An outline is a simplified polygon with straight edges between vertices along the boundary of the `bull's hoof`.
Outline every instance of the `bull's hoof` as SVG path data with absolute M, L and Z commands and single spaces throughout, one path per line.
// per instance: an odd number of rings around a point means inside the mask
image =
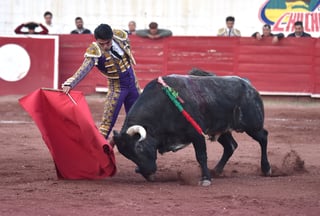
M 201 186 L 205 186 L 206 187 L 211 185 L 211 181 L 206 179 L 204 180 L 199 181 L 199 185 Z
M 220 169 L 214 168 L 216 169 L 211 170 L 211 174 L 213 177 L 217 177 L 221 176 L 222 172 L 222 170 Z
M 146 180 L 150 182 L 154 182 L 155 180 L 155 174 L 152 174 L 148 176 L 147 175 Z
M 271 168 L 267 171 L 262 173 L 264 173 L 264 176 L 269 177 L 272 175 L 272 169 Z
M 135 173 L 139 173 L 140 175 L 140 171 L 139 167 L 136 167 L 135 169 Z
M 264 162 L 261 162 L 261 170 L 265 177 L 266 176 L 271 176 L 272 173 L 271 168 L 271 167 L 268 161 Z
M 263 163 L 262 161 L 261 166 L 261 170 L 265 177 L 266 176 L 271 176 L 272 172 L 271 167 L 269 163 L 270 162 L 268 162 Z

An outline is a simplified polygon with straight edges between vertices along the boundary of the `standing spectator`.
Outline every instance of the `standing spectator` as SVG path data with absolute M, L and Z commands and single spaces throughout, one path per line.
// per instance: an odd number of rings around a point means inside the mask
M 20 25 L 15 29 L 15 33 L 18 34 L 48 34 L 48 30 L 45 26 L 40 23 L 30 22 L 26 23 L 24 23 Z M 38 27 L 39 27 L 43 30 L 41 31 L 36 31 L 34 30 Z M 28 31 L 22 31 L 23 28 L 28 28 Z
M 91 70 L 95 66 L 107 77 L 109 90 L 106 96 L 106 99 L 102 121 L 99 129 L 102 135 L 107 139 L 115 123 L 121 108 L 124 103 L 126 114 L 138 97 L 140 92 L 140 88 L 133 68 L 135 61 L 131 53 L 127 33 L 121 30 L 112 30 L 110 26 L 106 24 L 101 24 L 94 30 L 94 34 L 96 41 L 91 44 L 87 49 L 85 53 L 85 58 L 82 64 L 72 77 L 68 78 L 62 85 L 63 90 L 66 94 L 77 85 Z
M 275 34 L 271 33 L 271 26 L 269 24 L 265 24 L 264 26 L 263 24 L 262 30 L 262 34 L 258 33 L 260 32 L 256 32 L 251 36 L 254 37 L 258 40 L 259 40 L 263 39 L 261 38 L 272 37 L 272 43 L 276 43 L 282 38 L 284 38 L 284 34 L 283 33 Z
M 151 22 L 149 25 L 149 29 L 137 30 L 135 34 L 141 37 L 146 37 L 152 39 L 157 39 L 165 37 L 172 36 L 172 31 L 167 29 L 160 29 L 158 28 L 158 24 L 155 22 Z
M 241 34 L 239 30 L 234 28 L 235 18 L 231 16 L 228 16 L 226 19 L 226 28 L 222 28 L 218 30 L 218 32 L 217 36 L 234 37 L 234 36 L 238 37 L 242 35 Z
M 51 12 L 50 11 L 46 11 L 44 14 L 45 24 L 46 28 L 49 30 L 49 34 L 57 34 L 59 33 L 57 29 L 53 24 L 52 22 L 53 16 Z
M 128 35 L 135 35 L 136 33 L 136 22 L 134 21 L 130 21 L 128 24 L 128 30 L 124 30 L 126 31 Z
M 295 31 L 294 32 L 289 34 L 287 37 L 311 37 L 311 35 L 307 33 L 304 32 L 303 22 L 301 21 L 296 21 L 294 25 L 295 29 Z
M 91 31 L 90 30 L 83 27 L 83 19 L 80 17 L 76 17 L 75 20 L 76 29 L 72 31 L 71 30 L 71 34 L 91 34 Z

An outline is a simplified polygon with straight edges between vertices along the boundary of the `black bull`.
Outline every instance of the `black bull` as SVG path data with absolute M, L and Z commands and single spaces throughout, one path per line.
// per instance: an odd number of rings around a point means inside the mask
M 237 147 L 237 144 L 232 135 L 231 131 L 241 132 L 245 132 L 260 144 L 261 150 L 261 170 L 266 175 L 270 175 L 271 171 L 267 156 L 267 140 L 268 132 L 264 128 L 264 109 L 262 100 L 259 94 L 253 86 L 245 80 L 238 77 L 196 76 L 189 76 L 171 75 L 162 78 L 166 84 L 174 89 L 184 101 L 183 107 L 198 124 L 206 135 L 212 140 L 217 139 L 224 149 L 222 157 L 214 169 L 214 173 L 219 174 L 222 172 L 225 165 Z M 141 174 L 148 180 L 152 180 L 157 168 L 156 164 L 157 154 L 157 150 L 160 154 L 170 151 L 176 151 L 192 143 L 195 150 L 196 158 L 201 167 L 202 175 L 200 185 L 211 185 L 211 175 L 207 165 L 207 157 L 205 137 L 197 132 L 170 100 L 162 89 L 163 86 L 155 79 L 148 84 L 141 95 L 130 110 L 126 117 L 124 124 L 120 132 L 114 131 L 113 141 L 117 145 L 118 151 L 137 165 L 137 171 Z

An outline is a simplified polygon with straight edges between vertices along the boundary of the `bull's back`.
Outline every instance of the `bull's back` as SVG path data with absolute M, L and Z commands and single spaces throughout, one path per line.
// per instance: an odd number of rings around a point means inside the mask
M 164 77 L 165 82 L 177 92 L 184 98 L 192 103 L 199 104 L 207 104 L 212 106 L 217 105 L 222 105 L 225 107 L 233 106 L 236 104 L 244 103 L 248 103 L 250 101 L 242 101 L 245 100 L 260 100 L 259 94 L 251 84 L 247 81 L 239 77 L 227 76 L 186 76 L 173 75 Z
M 125 128 L 135 124 L 138 124 L 144 126 L 148 126 L 144 124 L 151 124 L 155 122 L 160 122 L 161 118 L 159 117 L 164 117 L 164 108 L 166 105 L 168 99 L 164 93 L 163 94 L 162 86 L 158 83 L 156 79 L 149 82 L 145 87 L 143 91 L 131 108 L 126 116 L 125 122 L 123 127 Z
M 184 105 L 191 114 L 201 121 L 204 121 L 203 125 L 207 125 L 207 127 L 217 127 L 217 121 L 222 123 L 221 127 L 229 127 L 231 123 L 238 124 L 233 126 L 242 127 L 258 128 L 263 127 L 264 116 L 263 103 L 258 91 L 247 81 L 241 78 L 237 77 L 209 76 L 211 77 L 191 76 L 180 76 L 174 75 L 165 78 L 167 84 L 176 90 L 185 102 Z M 226 122 L 224 126 L 222 122 Z
M 208 128 L 221 129 L 229 127 L 231 123 L 237 122 L 238 125 L 249 125 L 249 127 L 262 127 L 264 115 L 262 101 L 258 92 L 246 81 L 240 78 L 234 77 L 226 77 L 212 76 L 208 77 L 196 76 L 191 76 L 171 75 L 163 77 L 164 82 L 178 93 L 184 102 L 182 105 L 201 126 L 203 129 Z M 178 115 L 178 110 L 162 89 L 163 87 L 156 78 L 147 84 L 143 92 L 129 112 L 126 120 L 129 125 L 138 122 L 142 124 L 147 123 L 152 121 L 160 124 L 168 124 L 165 122 L 169 119 L 175 122 L 179 122 L 183 116 Z M 218 121 L 221 125 L 217 124 Z

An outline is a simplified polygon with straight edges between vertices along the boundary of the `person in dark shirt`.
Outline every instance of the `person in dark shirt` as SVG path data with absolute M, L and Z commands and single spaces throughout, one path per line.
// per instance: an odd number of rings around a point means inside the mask
M 90 30 L 83 27 L 83 19 L 80 17 L 76 17 L 75 19 L 76 29 L 72 31 L 71 30 L 71 34 L 91 34 L 91 31 Z
M 273 34 L 271 31 L 271 26 L 269 24 L 265 24 L 264 26 L 263 24 L 262 30 L 262 34 L 261 34 L 258 32 L 253 33 L 252 36 L 253 38 L 254 36 L 257 40 L 261 40 L 262 38 L 271 37 L 272 37 L 272 43 L 277 43 L 280 39 L 284 38 L 284 34 L 283 33 Z
M 160 38 L 172 36 L 172 31 L 167 29 L 160 29 L 158 28 L 158 24 L 155 22 L 151 22 L 149 25 L 149 29 L 145 29 L 139 30 L 136 31 L 136 35 L 142 37 L 153 39 L 158 39 Z
M 295 30 L 294 32 L 289 34 L 287 37 L 311 37 L 311 35 L 305 32 L 304 31 L 303 22 L 301 21 L 297 21 L 296 23 L 295 21 L 294 27 L 295 25 Z
M 18 34 L 48 34 L 48 30 L 45 26 L 40 23 L 30 22 L 26 23 L 24 23 L 20 25 L 15 29 L 15 33 Z M 41 31 L 36 31 L 34 30 L 38 27 L 39 27 L 43 30 Z M 24 31 L 21 29 L 26 28 L 28 29 L 28 31 Z

